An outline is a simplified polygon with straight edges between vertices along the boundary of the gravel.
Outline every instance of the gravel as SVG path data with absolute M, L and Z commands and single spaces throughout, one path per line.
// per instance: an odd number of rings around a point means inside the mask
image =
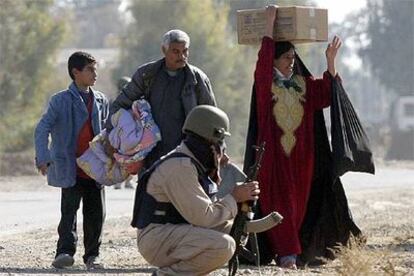
M 357 224 L 361 227 L 368 239 L 367 245 L 361 248 L 352 249 L 351 252 L 345 252 L 337 259 L 321 267 L 306 267 L 297 271 L 281 270 L 273 264 L 259 269 L 253 266 L 241 266 L 238 275 L 315 275 L 414 275 L 414 220 L 412 214 L 414 207 L 414 178 L 412 184 L 378 186 L 374 187 L 366 186 L 361 190 L 354 186 L 347 193 L 352 212 Z M 68 269 L 56 269 L 50 266 L 55 254 L 57 236 L 56 225 L 49 225 L 32 230 L 11 234 L 0 233 L 0 275 L 66 275 L 70 274 L 83 275 L 150 275 L 155 268 L 147 264 L 137 250 L 135 230 L 129 226 L 130 217 L 124 216 L 110 219 L 105 222 L 103 239 L 101 249 L 101 258 L 106 268 L 94 271 L 87 271 L 82 261 L 83 248 L 82 241 L 82 231 L 79 231 L 78 251 L 75 256 L 75 265 Z M 51 189 L 44 184 L 44 179 L 33 177 L 0 177 L 0 186 L 3 192 L 44 191 Z M 213 275 L 227 275 L 227 266 L 210 274 Z M 361 266 L 365 272 L 360 272 Z M 77 229 L 82 229 L 80 224 Z

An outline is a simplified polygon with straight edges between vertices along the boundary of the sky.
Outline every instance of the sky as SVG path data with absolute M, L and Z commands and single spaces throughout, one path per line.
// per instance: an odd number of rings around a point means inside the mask
M 338 23 L 342 21 L 346 15 L 354 11 L 356 11 L 366 6 L 366 0 L 349 0 L 345 1 L 341 0 L 314 0 L 312 1 L 316 2 L 318 7 L 323 8 L 327 8 L 328 10 L 328 19 L 329 23 Z
M 339 23 L 343 21 L 346 16 L 350 13 L 357 11 L 366 6 L 366 0 L 349 0 L 345 1 L 337 0 L 313 0 L 317 5 L 318 7 L 323 8 L 328 8 L 328 23 Z M 350 54 L 344 61 L 351 69 L 355 70 L 360 68 L 362 64 L 361 59 L 357 56 L 355 52 L 351 50 Z M 354 48 L 352 44 L 344 38 L 342 38 L 343 42 L 350 48 Z

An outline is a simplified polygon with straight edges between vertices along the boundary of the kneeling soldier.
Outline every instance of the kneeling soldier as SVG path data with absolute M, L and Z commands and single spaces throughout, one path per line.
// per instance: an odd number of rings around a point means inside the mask
M 235 251 L 235 242 L 229 234 L 233 220 L 237 213 L 237 202 L 243 202 L 247 200 L 257 200 L 259 192 L 257 181 L 236 185 L 231 193 L 217 200 L 214 195 L 217 191 L 220 158 L 223 156 L 224 136 L 230 136 L 228 116 L 221 110 L 212 106 L 202 105 L 194 108 L 187 117 L 183 127 L 184 139 L 176 149 L 163 157 L 158 161 L 141 176 L 136 192 L 133 219 L 131 225 L 138 228 L 137 240 L 140 253 L 150 264 L 160 268 L 152 275 L 201 275 L 206 274 L 220 267 L 229 261 Z

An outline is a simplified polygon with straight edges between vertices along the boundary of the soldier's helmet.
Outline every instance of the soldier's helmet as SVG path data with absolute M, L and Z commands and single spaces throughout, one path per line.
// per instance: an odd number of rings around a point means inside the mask
M 200 136 L 209 141 L 214 143 L 223 142 L 226 136 L 230 136 L 229 127 L 229 119 L 226 113 L 220 109 L 216 107 L 208 105 L 199 105 L 192 109 L 185 120 L 184 125 L 182 131 L 187 134 L 192 132 Z
M 124 76 L 120 78 L 117 83 L 118 90 L 120 90 L 126 86 L 131 80 L 131 78 L 126 76 Z

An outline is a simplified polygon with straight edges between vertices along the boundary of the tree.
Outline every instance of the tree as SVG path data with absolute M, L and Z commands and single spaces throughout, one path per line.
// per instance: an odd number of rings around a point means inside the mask
M 237 45 L 236 22 L 235 17 L 236 9 L 263 7 L 267 4 L 276 2 L 263 0 L 251 1 L 233 1 L 216 0 L 194 1 L 160 1 L 142 0 L 140 1 L 132 1 L 129 10 L 134 20 L 128 27 L 127 35 L 121 40 L 121 65 L 115 73 L 113 77 L 118 78 L 123 75 L 132 75 L 138 66 L 144 63 L 161 57 L 161 37 L 166 31 L 176 28 L 184 30 L 189 34 L 191 39 L 190 54 L 190 63 L 200 67 L 209 77 L 212 83 L 219 106 L 227 112 L 231 121 L 231 131 L 232 135 L 228 141 L 229 153 L 240 162 L 244 152 L 244 147 L 247 130 L 251 90 L 253 82 L 253 73 L 256 60 L 258 47 L 241 45 Z M 162 18 L 162 20 L 154 20 L 154 18 Z M 303 3 L 306 1 L 294 1 Z
M 64 23 L 50 16 L 49 11 L 53 4 L 52 0 L 33 1 L 15 0 L 2 0 L 0 14 L 0 65 L 0 131 L 1 135 L 0 152 L 24 150 L 31 147 L 33 138 L 33 128 L 43 109 L 43 102 L 46 89 L 52 87 L 49 76 L 55 53 L 64 33 Z
M 118 35 L 120 35 L 125 24 L 124 24 L 119 8 L 122 0 L 55 0 L 59 16 L 65 17 L 67 21 L 71 26 L 77 26 L 72 29 L 69 39 L 65 42 L 64 48 L 103 48 L 116 47 L 118 42 Z
M 177 28 L 186 31 L 191 38 L 190 53 L 190 63 L 200 67 L 209 77 L 212 83 L 219 106 L 225 110 L 231 118 L 231 128 L 232 136 L 228 143 L 230 153 L 238 157 L 242 156 L 243 151 L 245 127 L 247 123 L 248 103 L 250 99 L 250 76 L 252 72 L 252 64 L 246 61 L 242 51 L 235 43 L 235 39 L 229 35 L 228 26 L 228 6 L 224 3 L 218 3 L 212 0 L 200 1 L 181 1 L 171 2 L 167 5 L 162 1 L 145 0 L 132 2 L 129 10 L 134 20 L 128 27 L 127 36 L 122 40 L 121 57 L 121 65 L 115 74 L 116 78 L 125 75 L 132 75 L 138 66 L 144 63 L 161 57 L 161 37 L 168 30 Z M 154 18 L 162 18 L 162 20 L 154 20 Z
M 409 95 L 414 93 L 414 28 L 414 1 L 410 0 L 401 0 L 396 2 L 380 0 L 368 0 L 366 9 L 360 13 L 361 17 L 359 22 L 366 22 L 366 37 L 361 36 L 360 43 L 360 54 L 362 58 L 368 62 L 374 75 L 380 80 L 383 85 L 401 95 Z
M 414 94 L 414 31 L 412 27 L 414 24 L 414 2 L 410 0 L 401 0 L 396 2 L 380 0 L 368 0 L 366 8 L 352 17 L 346 27 L 349 33 L 354 35 L 354 39 L 359 49 L 359 54 L 365 63 L 369 65 L 371 73 L 380 83 L 386 90 L 388 97 L 387 106 L 389 110 L 389 119 L 387 127 L 391 130 L 391 141 L 385 158 L 390 159 L 414 159 L 413 142 L 413 131 L 403 130 L 399 129 L 397 120 L 399 118 L 393 118 L 392 113 L 393 99 L 390 95 L 412 95 Z M 374 86 L 370 84 L 368 89 L 372 90 Z M 378 127 L 378 129 L 384 129 L 384 124 Z M 375 93 L 375 98 L 378 98 L 378 93 Z
M 134 20 L 128 27 L 126 35 L 121 41 L 121 65 L 115 72 L 113 77 L 118 78 L 124 75 L 132 75 L 138 66 L 144 63 L 161 57 L 161 37 L 166 31 L 176 28 L 184 30 L 189 34 L 191 39 L 190 54 L 190 63 L 199 67 L 210 77 L 219 107 L 226 111 L 230 118 L 232 135 L 228 141 L 229 153 L 240 162 L 244 153 L 244 147 L 247 130 L 251 91 L 253 83 L 253 73 L 257 56 L 258 46 L 237 45 L 236 18 L 236 10 L 263 7 L 268 4 L 273 4 L 277 1 L 256 0 L 252 1 L 248 0 L 234 1 L 215 0 L 195 1 L 186 0 L 180 1 L 160 1 L 142 0 L 140 1 L 132 1 L 129 10 Z M 292 4 L 291 1 L 276 2 L 280 4 Z M 308 1 L 294 1 L 295 4 L 304 3 Z

